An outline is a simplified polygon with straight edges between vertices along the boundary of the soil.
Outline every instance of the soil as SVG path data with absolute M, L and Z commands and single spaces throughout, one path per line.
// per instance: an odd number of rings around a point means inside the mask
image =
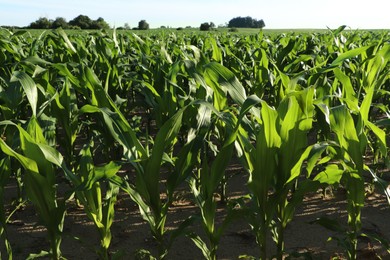
M 285 238 L 286 252 L 290 254 L 294 252 L 306 253 L 311 257 L 306 259 L 330 259 L 337 257 L 344 259 L 343 249 L 334 240 L 327 242 L 328 238 L 336 234 L 317 224 L 311 224 L 311 222 L 322 216 L 338 219 L 343 223 L 347 223 L 345 192 L 341 189 L 335 189 L 332 191 L 311 193 L 306 196 L 303 203 L 297 210 L 293 222 L 287 227 Z M 120 194 L 116 207 L 115 222 L 112 227 L 113 238 L 111 245 L 111 252 L 123 251 L 123 259 L 134 259 L 135 252 L 140 249 L 145 249 L 155 253 L 156 245 L 151 236 L 147 223 L 142 220 L 137 207 L 126 194 Z M 78 207 L 74 202 L 69 202 L 68 209 L 65 221 L 63 241 L 61 247 L 64 257 L 68 259 L 99 259 L 94 251 L 99 246 L 98 233 L 93 224 L 85 215 L 82 208 Z M 30 253 L 38 253 L 43 250 L 48 250 L 49 246 L 47 241 L 45 228 L 38 224 L 38 218 L 31 205 L 28 204 L 15 212 L 7 225 L 8 236 L 14 252 L 14 259 L 26 259 Z M 259 251 L 249 226 L 243 221 L 237 221 L 232 224 L 223 235 L 218 251 L 218 259 L 238 259 L 241 255 L 246 255 L 258 257 Z M 390 240 L 390 211 L 385 196 L 373 191 L 367 196 L 366 203 L 362 213 L 363 230 L 377 234 Z M 174 228 L 189 216 L 199 212 L 187 191 L 184 187 L 177 195 L 178 201 L 171 207 L 166 225 L 168 229 Z M 188 237 L 179 237 L 174 244 L 168 255 L 168 259 L 204 259 L 200 251 Z M 390 259 L 389 253 L 379 244 L 362 237 L 359 241 L 359 259 L 386 259 Z M 247 178 L 242 174 L 233 174 L 228 183 L 227 190 L 228 199 L 236 197 L 245 193 L 244 189 Z M 9 185 L 6 190 L 9 203 L 11 201 L 15 190 L 15 186 Z M 225 215 L 222 203 L 218 209 L 218 224 Z M 9 210 L 16 208 L 8 203 L 5 207 Z M 201 234 L 201 229 L 199 225 L 195 227 L 195 231 Z M 0 247 L 1 252 L 5 252 L 2 241 Z M 291 259 L 305 259 L 303 257 Z

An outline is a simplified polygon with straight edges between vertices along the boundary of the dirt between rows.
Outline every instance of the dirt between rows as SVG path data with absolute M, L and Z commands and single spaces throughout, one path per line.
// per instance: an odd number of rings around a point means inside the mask
M 293 221 L 287 228 L 285 236 L 286 251 L 290 253 L 295 252 L 307 252 L 311 259 L 331 259 L 336 256 L 340 259 L 344 259 L 343 249 L 337 245 L 336 241 L 327 241 L 329 237 L 336 234 L 316 224 L 309 224 L 319 217 L 325 216 L 338 219 L 344 223 L 347 223 L 345 192 L 341 189 L 336 189 L 331 193 L 325 194 L 321 191 L 309 194 L 305 197 L 304 202 L 297 210 Z M 142 220 L 137 207 L 126 194 L 120 194 L 116 207 L 115 220 L 112 228 L 113 237 L 111 247 L 112 253 L 122 249 L 124 254 L 122 259 L 134 259 L 135 252 L 140 249 L 146 249 L 156 254 L 156 245 L 152 237 L 147 223 Z M 64 257 L 68 259 L 99 259 L 94 251 L 99 246 L 98 233 L 93 224 L 86 216 L 81 208 L 74 203 L 70 201 L 65 221 L 63 241 L 61 247 Z M 45 228 L 38 224 L 38 218 L 31 205 L 27 205 L 16 211 L 7 225 L 8 236 L 14 252 L 14 259 L 26 259 L 30 253 L 38 253 L 42 250 L 49 250 L 49 245 L 46 239 Z M 259 251 L 252 233 L 248 224 L 241 220 L 228 227 L 221 240 L 218 251 L 218 259 L 239 259 L 240 256 L 245 255 L 259 257 Z M 390 240 L 390 210 L 384 195 L 374 192 L 367 196 L 366 204 L 362 212 L 363 231 L 372 232 Z M 168 229 L 176 227 L 189 216 L 199 212 L 187 190 L 184 189 L 176 195 L 178 199 L 171 208 L 166 224 Z M 176 240 L 168 255 L 167 259 L 204 259 L 202 253 L 189 238 L 183 236 Z M 361 238 L 359 242 L 359 259 L 390 259 L 390 255 L 377 243 Z M 228 199 L 244 194 L 243 188 L 247 179 L 243 174 L 235 174 L 229 180 L 227 188 Z M 218 209 L 217 224 L 225 215 L 222 205 Z M 11 185 L 6 189 L 7 197 L 14 193 L 15 187 Z M 202 235 L 200 224 L 195 227 L 195 231 Z M 5 253 L 3 242 L 1 242 L 0 251 Z M 8 204 L 6 208 L 10 211 L 13 207 Z M 291 259 L 305 259 L 301 257 Z

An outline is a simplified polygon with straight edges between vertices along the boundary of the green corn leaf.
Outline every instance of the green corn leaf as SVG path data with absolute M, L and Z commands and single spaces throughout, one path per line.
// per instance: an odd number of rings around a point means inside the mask
M 138 206 L 140 210 L 141 215 L 146 222 L 151 226 L 156 226 L 156 222 L 154 217 L 149 206 L 146 204 L 144 200 L 134 187 L 132 186 L 126 181 L 122 178 L 116 175 L 108 180 L 118 186 L 131 197 L 131 198 Z
M 191 239 L 195 244 L 201 251 L 205 259 L 210 259 L 210 252 L 208 248 L 206 243 L 197 235 L 195 233 L 191 233 L 187 235 L 187 236 L 191 238 Z
M 374 123 L 378 126 L 382 126 L 386 127 L 390 126 L 390 119 L 382 119 L 377 121 Z
M 319 160 L 324 151 L 328 148 L 329 144 L 325 142 L 326 143 L 318 143 L 313 145 L 309 156 L 307 162 L 306 171 L 307 169 L 307 177 L 309 177 L 317 163 L 319 163 Z
M 370 88 L 375 86 L 376 82 L 380 83 L 379 79 L 382 71 L 386 71 L 384 69 L 386 66 L 390 58 L 390 45 L 386 44 L 379 50 L 373 58 L 369 60 L 367 66 L 366 70 L 368 75 L 367 76 L 367 83 L 366 87 Z
M 96 175 L 96 179 L 100 179 L 104 178 L 109 179 L 115 175 L 117 174 L 117 173 L 121 168 L 122 167 L 114 162 L 111 162 L 101 167 L 95 167 Z
M 89 172 L 88 170 L 86 175 L 84 181 L 81 185 L 77 187 L 77 190 L 88 190 L 92 188 L 94 184 L 98 182 L 103 179 L 109 179 L 116 175 L 117 173 L 121 168 L 121 166 L 113 162 L 112 162 L 100 167 L 92 166 L 93 170 L 92 168 Z M 93 163 L 92 161 L 89 163 Z
M 40 253 L 36 254 L 29 254 L 29 256 L 25 259 L 28 260 L 32 260 L 43 257 L 50 257 L 51 255 L 51 253 L 46 251 L 43 251 L 43 249 Z
M 387 154 L 386 135 L 386 133 L 385 131 L 381 129 L 373 123 L 367 120 L 366 125 L 373 133 L 378 139 L 379 143 L 379 147 L 382 154 L 385 155 Z
M 145 184 L 147 191 L 150 197 L 152 206 L 155 210 L 159 208 L 160 197 L 158 188 L 159 182 L 159 177 L 161 164 L 165 149 L 170 145 L 177 136 L 180 128 L 184 110 L 180 110 L 162 126 L 156 136 L 151 156 L 146 165 L 144 175 L 139 175 L 143 180 Z
M 347 76 L 341 69 L 337 68 L 336 67 L 333 71 L 336 77 L 342 84 L 343 88 L 342 87 L 345 97 L 344 101 L 348 104 L 349 108 L 353 110 L 353 111 L 357 111 L 359 110 L 358 103 L 358 99 L 356 95 L 355 91 L 352 85 L 350 77 Z
M 303 163 L 307 158 L 311 152 L 313 148 L 314 147 L 310 146 L 306 148 L 306 149 L 302 154 L 298 161 L 291 170 L 291 173 L 289 178 L 286 182 L 286 184 L 287 184 L 291 182 L 297 178 L 300 174 L 301 172 L 301 168 Z
M 75 48 L 69 39 L 67 35 L 63 29 L 62 28 L 58 28 L 60 29 L 57 29 L 57 31 L 63 39 L 65 41 L 66 45 L 66 47 L 70 50 L 71 50 L 72 53 L 76 53 L 77 52 Z
M 85 67 L 84 74 L 86 78 L 88 85 L 87 85 L 90 90 L 91 90 L 92 96 L 91 104 L 100 107 L 104 107 L 111 108 L 111 103 L 107 96 L 107 94 L 104 90 L 99 79 L 90 67 Z
M 1 203 L 0 206 L 0 236 L 4 243 L 5 248 L 8 259 L 12 259 L 12 247 L 10 242 L 8 238 L 7 229 L 7 224 L 6 226 L 7 221 L 6 214 L 7 214 L 4 203 Z M 5 157 L 0 160 L 0 202 L 4 202 L 4 191 L 11 173 L 11 170 L 10 157 Z M 8 219 L 13 214 L 9 214 Z M 0 252 L 0 257 L 1 259 L 2 255 Z
M 327 166 L 326 165 L 326 169 L 315 176 L 314 181 L 317 181 L 323 184 L 334 185 L 332 184 L 339 183 L 342 176 L 344 172 L 344 170 L 340 169 L 339 168 L 337 165 L 331 164 Z
M 309 193 L 310 192 L 316 192 L 320 187 L 320 182 L 311 180 L 307 179 L 309 180 L 304 180 L 299 183 L 298 189 L 293 192 L 292 196 L 287 203 L 286 207 L 285 205 L 284 213 L 282 221 L 282 225 L 285 227 L 292 221 L 294 214 L 296 208 L 303 203 L 305 195 Z
M 259 199 L 263 200 L 267 196 L 268 190 L 271 184 L 271 181 L 275 175 L 277 170 L 277 165 L 276 158 L 277 150 L 281 144 L 281 139 L 276 128 L 277 115 L 277 111 L 268 106 L 266 102 L 262 100 L 261 117 L 262 123 L 257 139 L 256 150 L 254 151 L 254 169 L 249 180 L 249 186 Z
M 237 102 L 238 106 L 243 104 L 246 98 L 246 94 L 245 90 L 241 84 L 232 72 L 228 69 L 222 65 L 216 62 L 211 62 L 205 66 L 205 72 L 209 79 L 214 82 L 218 83 L 224 91 L 224 92 L 228 92 L 236 104 Z
M 89 96 L 87 92 L 87 89 L 80 86 L 81 83 L 79 78 L 73 75 L 71 71 L 69 69 L 67 65 L 68 64 L 60 63 L 56 63 L 52 65 L 59 73 L 61 75 L 65 77 L 72 83 L 73 83 L 75 88 L 79 91 L 85 96 Z
M 37 173 L 38 173 L 38 167 L 35 161 L 31 160 L 31 159 L 17 153 L 11 148 L 0 138 L 0 144 L 1 148 L 4 153 L 17 159 L 25 169 L 27 169 L 32 172 Z
M 31 159 L 19 154 L 13 150 L 0 138 L 0 146 L 4 153 L 17 159 L 27 171 L 27 173 L 24 177 L 24 181 L 26 186 L 26 192 L 28 197 L 33 203 L 39 215 L 48 231 L 53 256 L 57 256 L 61 255 L 59 247 L 61 242 L 61 236 L 65 212 L 63 203 L 57 204 L 56 196 L 56 192 L 53 179 L 52 170 L 43 156 L 39 156 L 43 154 L 37 148 L 37 144 L 34 143 L 29 135 L 22 129 L 19 126 L 23 152 L 27 154 L 30 157 L 35 157 L 37 161 Z M 40 172 L 40 170 L 48 170 L 48 172 Z
M 390 205 L 390 189 L 388 188 L 390 184 L 381 178 L 372 170 L 367 166 L 365 166 L 365 170 L 366 170 L 371 174 L 376 185 L 379 186 L 380 190 L 382 190 L 386 197 L 389 205 Z
M 208 195 L 212 196 L 212 195 L 215 191 L 217 187 L 220 183 L 222 179 L 225 174 L 225 171 L 228 165 L 233 154 L 234 149 L 238 131 L 237 130 L 232 132 L 232 134 L 228 136 L 223 146 L 220 150 L 212 164 L 210 171 L 211 176 L 207 183 L 204 184 L 208 186 L 208 190 L 211 194 Z
M 252 113 L 258 116 L 259 116 L 260 113 L 254 106 L 260 103 L 261 101 L 261 100 L 258 96 L 254 95 L 251 95 L 245 100 L 240 110 L 240 112 L 238 120 L 241 121 L 246 114 L 247 113 L 252 109 Z
M 11 78 L 11 82 L 13 82 L 18 81 L 21 85 L 26 95 L 32 110 L 33 115 L 36 116 L 37 112 L 38 96 L 38 90 L 36 85 L 32 78 L 24 72 L 20 71 L 15 71 L 12 76 Z
M 307 123 L 302 122 L 306 120 L 295 97 L 294 96 L 285 99 L 278 107 L 278 114 L 280 117 L 280 128 L 278 132 L 282 141 L 280 147 L 279 157 L 281 161 L 279 162 L 280 166 L 280 170 L 279 172 L 280 176 L 279 181 L 284 182 L 290 178 L 291 170 L 299 160 L 307 145 L 307 132 L 311 127 L 311 117 Z
M 336 29 L 335 30 L 331 30 L 333 35 L 335 36 L 339 35 L 342 31 L 344 31 L 347 26 L 345 25 L 341 25 L 343 26 L 340 26 Z M 328 28 L 329 30 L 329 27 Z
M 341 105 L 342 106 L 335 107 L 331 109 L 330 119 L 331 125 L 332 130 L 336 133 L 340 146 L 344 149 L 351 158 L 354 166 L 361 174 L 363 170 L 363 161 L 361 148 L 360 143 L 355 125 L 352 117 L 348 110 L 345 106 Z
M 140 158 L 146 158 L 147 152 L 142 145 L 138 139 L 136 134 L 127 121 L 123 120 L 123 118 L 118 114 L 113 112 L 106 108 L 99 108 L 95 106 L 85 105 L 80 109 L 80 113 L 102 113 L 104 121 L 114 139 L 120 143 L 124 149 L 124 156 L 136 167 L 139 172 L 143 171 L 137 161 Z
M 352 230 L 356 234 L 361 228 L 361 209 L 364 205 L 365 196 L 364 181 L 363 177 L 359 174 L 355 172 L 348 172 L 346 176 L 347 198 L 348 224 Z
M 341 225 L 338 220 L 332 219 L 325 217 L 321 217 L 309 223 L 312 224 L 318 224 L 332 231 L 339 232 L 341 233 L 346 231 L 346 228 Z
M 45 144 L 47 143 L 42 129 L 39 124 L 38 119 L 34 116 L 32 116 L 29 121 L 27 128 L 27 131 L 37 143 L 41 143 Z
M 371 87 L 366 89 L 366 95 L 365 95 L 360 107 L 360 113 L 364 122 L 370 121 L 369 120 L 369 112 L 371 108 L 373 96 L 374 96 L 374 90 L 375 90 L 374 86 Z
M 212 59 L 217 62 L 220 63 L 222 63 L 222 54 L 221 49 L 218 45 L 216 39 L 212 37 L 211 37 L 207 39 L 210 41 L 211 41 L 212 51 Z
M 361 47 L 353 49 L 352 49 L 341 54 L 332 62 L 330 66 L 332 67 L 340 65 L 343 61 L 353 58 L 362 54 L 370 48 L 372 46 L 363 46 L 365 47 Z

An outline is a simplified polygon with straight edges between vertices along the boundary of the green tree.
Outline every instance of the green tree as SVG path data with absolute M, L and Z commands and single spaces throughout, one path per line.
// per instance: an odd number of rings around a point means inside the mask
M 90 28 L 91 29 L 100 29 L 98 30 L 105 29 L 109 29 L 110 27 L 108 23 L 101 17 L 100 17 L 96 20 L 92 21 Z
M 52 21 L 46 18 L 47 17 L 42 17 L 37 20 L 31 23 L 28 27 L 28 28 L 35 29 L 47 29 L 51 28 L 52 24 Z
M 208 31 L 215 27 L 215 24 L 212 22 L 209 23 L 205 22 L 204 24 L 203 22 L 200 26 L 200 30 L 203 31 Z
M 93 22 L 88 16 L 84 15 L 80 15 L 78 16 L 70 21 L 69 20 L 69 25 L 74 26 L 76 26 L 82 29 L 91 29 L 92 24 Z
M 255 28 L 264 28 L 265 27 L 265 23 L 263 19 L 261 19 L 257 21 L 257 27 Z
M 149 28 L 149 24 L 145 21 L 147 20 L 141 20 L 138 24 L 138 29 L 143 30 L 148 30 Z
M 261 28 L 265 27 L 265 24 L 263 20 L 257 20 L 249 16 L 245 17 L 238 17 L 234 18 L 229 21 L 228 26 L 230 28 L 236 27 L 237 28 Z
M 69 24 L 67 22 L 65 18 L 61 17 L 57 17 L 53 22 L 51 27 L 55 29 L 57 28 L 61 28 L 65 29 L 69 28 Z

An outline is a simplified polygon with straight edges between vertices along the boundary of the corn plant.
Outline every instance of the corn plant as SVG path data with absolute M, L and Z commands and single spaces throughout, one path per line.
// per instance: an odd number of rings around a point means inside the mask
M 237 120 L 233 113 L 229 111 L 228 101 L 230 96 L 234 103 L 242 105 L 246 97 L 245 91 L 234 75 L 230 70 L 216 62 L 212 62 L 204 65 L 204 72 L 200 71 L 203 75 L 203 80 L 198 78 L 203 88 L 213 97 L 212 101 L 213 105 L 205 103 L 199 107 L 197 118 L 199 122 L 204 122 L 201 126 L 200 132 L 205 134 L 204 136 L 205 140 L 199 139 L 200 143 L 206 141 L 202 148 L 198 152 L 198 174 L 191 179 L 190 183 L 190 187 L 195 197 L 195 201 L 201 212 L 200 217 L 207 241 L 202 240 L 199 235 L 192 233 L 188 234 L 202 252 L 207 259 L 216 259 L 219 241 L 224 231 L 228 224 L 232 219 L 233 213 L 228 214 L 221 227 L 216 228 L 215 223 L 217 201 L 215 199 L 214 195 L 219 187 L 222 187 L 221 198 L 224 199 L 224 187 L 226 183 L 225 169 L 229 164 L 230 159 L 233 155 L 238 127 Z M 211 154 L 215 154 L 215 158 L 210 164 L 210 158 Z M 220 54 L 214 53 L 216 60 Z M 214 113 L 215 117 L 211 116 Z
M 1 147 L 4 153 L 8 156 L 14 157 L 22 166 L 26 172 L 22 177 L 23 181 L 26 186 L 27 199 L 31 200 L 48 232 L 51 248 L 50 252 L 44 252 L 41 254 L 49 254 L 52 258 L 57 259 L 61 257 L 61 252 L 60 247 L 62 239 L 62 232 L 65 213 L 65 201 L 57 198 L 55 185 L 56 181 L 56 169 L 54 165 L 61 167 L 63 166 L 61 162 L 62 158 L 56 150 L 48 145 L 37 117 L 42 115 L 47 105 L 43 104 L 38 108 L 38 88 L 34 81 L 25 72 L 16 71 L 11 81 L 17 82 L 25 94 L 31 109 L 31 115 L 24 129 L 20 124 L 16 124 L 7 120 L 1 122 L 2 128 L 16 128 L 19 133 L 18 139 L 11 139 L 1 140 Z M 73 175 L 66 171 L 68 177 Z M 19 150 L 20 152 L 14 150 Z
M 197 205 L 200 210 L 200 217 L 202 224 L 203 230 L 206 235 L 207 240 L 202 239 L 201 236 L 193 232 L 187 234 L 202 252 L 206 259 L 217 259 L 217 251 L 220 240 L 229 224 L 240 216 L 246 213 L 234 208 L 235 202 L 228 203 L 227 214 L 219 227 L 216 226 L 215 222 L 217 205 L 217 201 L 215 195 L 219 186 L 225 182 L 225 171 L 228 166 L 236 148 L 237 137 L 240 129 L 242 130 L 240 124 L 245 119 L 245 115 L 259 100 L 252 96 L 245 100 L 237 116 L 232 111 L 218 112 L 215 108 L 209 109 L 204 105 L 200 107 L 198 116 L 205 118 L 201 120 L 209 123 L 201 127 L 206 128 L 201 131 L 212 132 L 211 113 L 213 112 L 216 116 L 217 124 L 219 120 L 225 127 L 221 146 L 218 150 L 213 152 L 216 154 L 215 158 L 210 158 L 210 149 L 209 145 L 204 144 L 202 149 L 198 151 L 198 169 L 195 175 L 190 179 L 189 183 Z M 210 134 L 208 133 L 204 138 Z
M 161 166 L 166 160 L 165 150 L 171 146 L 177 135 L 183 115 L 183 110 L 165 123 L 156 136 L 151 154 L 148 154 L 148 150 L 143 147 L 128 123 L 121 115 L 118 110 L 115 114 L 107 109 L 101 109 L 90 106 L 85 106 L 80 110 L 84 113 L 101 113 L 105 122 L 114 138 L 118 141 L 123 148 L 125 156 L 134 167 L 137 173 L 136 178 L 136 185 L 134 186 L 119 181 L 123 189 L 129 193 L 131 197 L 138 205 L 144 219 L 148 222 L 153 236 L 156 240 L 158 244 L 158 258 L 164 258 L 168 252 L 168 248 L 164 241 L 165 225 L 168 209 L 172 202 L 173 190 L 167 190 L 168 197 L 164 203 L 160 197 L 159 178 Z M 173 183 L 173 188 L 177 183 Z
M 114 208 L 119 190 L 118 186 L 111 182 L 104 183 L 117 173 L 120 168 L 121 167 L 112 162 L 100 167 L 95 166 L 93 160 L 90 148 L 87 144 L 80 152 L 81 154 L 80 162 L 76 170 L 77 175 L 80 179 L 81 184 L 75 188 L 76 197 L 83 206 L 86 214 L 94 223 L 100 235 L 100 249 L 98 250 L 98 254 L 101 259 L 109 259 L 109 248 L 112 236 L 111 233 L 111 226 L 113 222 L 115 213 Z M 105 197 L 103 192 L 105 189 Z
M 307 134 L 312 125 L 314 107 L 313 100 L 314 88 L 309 88 L 296 92 L 292 92 L 284 98 L 277 109 L 273 109 L 264 101 L 258 101 L 261 105 L 260 117 L 256 119 L 260 125 L 256 138 L 256 143 L 254 147 L 248 139 L 248 133 L 242 131 L 239 138 L 241 148 L 244 153 L 243 160 L 250 174 L 248 185 L 251 192 L 252 200 L 248 220 L 256 237 L 260 250 L 260 259 L 267 259 L 268 255 L 267 236 L 271 230 L 274 239 L 277 245 L 277 258 L 281 260 L 284 252 L 284 231 L 287 225 L 292 219 L 294 210 L 298 202 L 292 203 L 288 198 L 294 183 L 299 174 L 303 159 L 307 158 L 308 148 Z
M 0 236 L 2 240 L 3 240 L 7 255 L 3 254 L 5 258 L 7 256 L 8 259 L 12 259 L 13 254 L 12 253 L 12 249 L 11 244 L 8 238 L 7 233 L 6 225 L 7 221 L 6 211 L 4 205 L 4 189 L 6 185 L 11 174 L 11 168 L 10 161 L 9 157 L 5 157 L 1 159 L 0 164 L 0 201 L 2 202 L 0 206 Z M 0 254 L 0 258 L 2 258 L 3 257 L 1 253 Z
M 200 209 L 201 215 L 202 225 L 208 239 L 207 243 L 194 233 L 189 235 L 194 242 L 201 250 L 206 259 L 216 259 L 219 241 L 227 224 L 230 219 L 230 216 L 225 219 L 226 221 L 218 230 L 215 226 L 215 222 L 217 201 L 215 199 L 215 193 L 223 179 L 225 170 L 228 165 L 233 153 L 234 149 L 235 135 L 237 131 L 224 129 L 226 130 L 226 140 L 224 143 L 222 148 L 218 151 L 216 157 L 210 166 L 209 164 L 210 158 L 209 160 L 210 153 L 206 145 L 202 150 L 204 151 L 199 154 L 200 160 L 201 158 L 197 177 L 192 178 L 190 182 L 190 186 L 195 198 L 196 203 Z
M 17 159 L 27 172 L 23 177 L 26 184 L 26 189 L 27 195 L 34 205 L 43 223 L 47 229 L 51 248 L 50 252 L 44 253 L 49 255 L 54 259 L 58 259 L 62 256 L 60 248 L 62 237 L 62 232 L 65 213 L 65 206 L 64 201 L 59 200 L 56 196 L 55 181 L 55 172 L 52 164 L 48 158 L 53 152 L 51 148 L 44 143 L 42 139 L 35 139 L 21 127 L 10 122 L 3 121 L 2 124 L 6 124 L 17 127 L 20 133 L 21 150 L 24 155 L 18 153 L 1 140 L 1 148 L 4 153 Z M 43 133 L 39 134 L 39 126 L 32 122 L 33 126 L 37 131 L 38 136 Z
M 330 127 L 336 134 L 338 143 L 343 151 L 341 157 L 344 158 L 342 164 L 346 173 L 343 176 L 347 191 L 348 211 L 348 243 L 346 247 L 348 256 L 351 260 L 356 258 L 357 238 L 360 232 L 361 226 L 361 209 L 364 205 L 364 184 L 363 173 L 366 169 L 371 173 L 376 181 L 380 183 L 380 180 L 372 170 L 367 167 L 364 158 L 369 141 L 370 131 L 377 141 L 378 150 L 383 156 L 387 156 L 387 149 L 385 132 L 373 123 L 371 121 L 369 116 L 372 105 L 373 106 L 372 102 L 375 92 L 379 90 L 388 76 L 383 72 L 389 58 L 389 47 L 387 44 L 377 51 L 374 57 L 369 59 L 363 64 L 367 67 L 365 71 L 370 71 L 370 74 L 363 74 L 360 80 L 360 83 L 366 94 L 362 100 L 358 95 L 351 91 L 349 92 L 350 98 L 347 97 L 349 101 L 356 100 L 353 107 L 350 102 L 345 101 L 351 109 L 356 114 L 355 118 L 349 113 L 345 106 L 338 106 L 331 109 L 330 118 Z M 341 72 L 336 70 L 335 74 L 341 79 L 346 89 L 351 90 L 351 84 L 346 78 L 341 76 Z M 359 98 L 361 99 L 360 108 L 357 107 Z M 361 55 L 367 55 L 365 52 Z M 346 53 L 353 53 L 351 51 Z

